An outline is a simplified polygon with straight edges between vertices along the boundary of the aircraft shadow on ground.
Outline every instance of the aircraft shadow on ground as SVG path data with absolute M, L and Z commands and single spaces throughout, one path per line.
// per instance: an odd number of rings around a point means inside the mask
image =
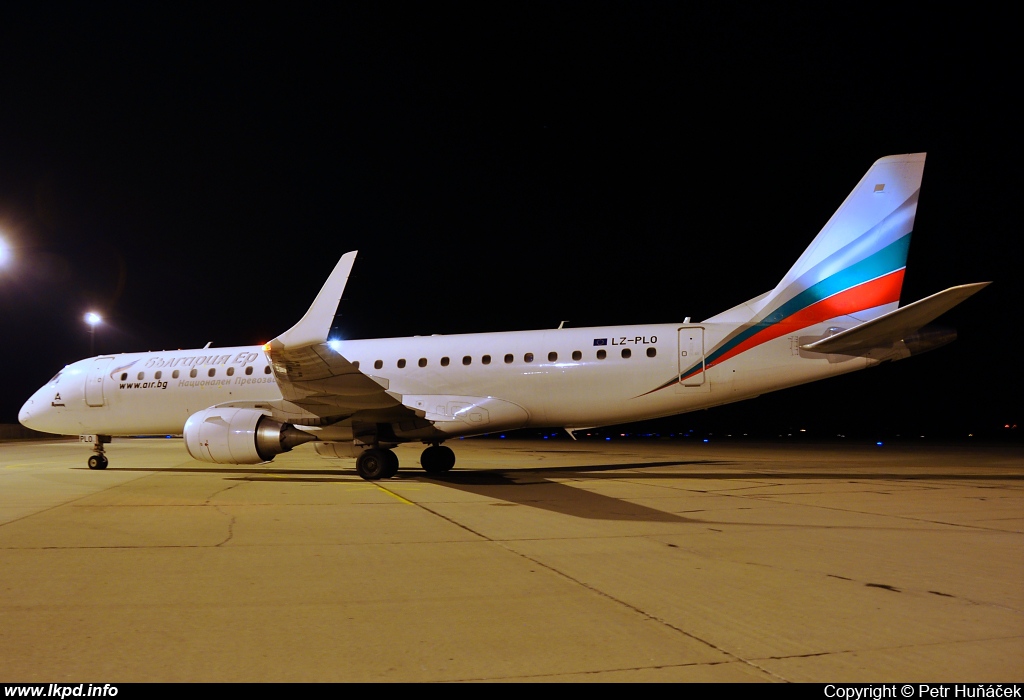
M 641 479 L 645 481 L 658 480 L 747 481 L 839 480 L 853 482 L 896 481 L 1024 481 L 1024 474 L 921 473 L 908 474 L 890 471 L 858 473 L 846 470 L 839 472 L 814 471 L 780 472 L 776 467 L 754 472 L 748 468 L 732 471 L 740 462 L 721 460 L 691 460 L 682 461 L 622 463 L 491 470 L 459 470 L 441 475 L 430 475 L 418 470 L 405 469 L 392 479 L 373 482 L 383 487 L 412 482 L 429 482 L 489 499 L 587 519 L 708 524 L 709 521 L 685 517 L 592 491 L 560 480 L 586 477 L 588 481 Z M 169 468 L 117 468 L 111 470 L 171 473 L 196 473 L 219 474 L 230 480 L 284 483 L 361 483 L 354 469 L 341 470 L 208 467 L 173 467 Z M 722 470 L 708 471 L 665 470 L 672 467 L 716 467 Z

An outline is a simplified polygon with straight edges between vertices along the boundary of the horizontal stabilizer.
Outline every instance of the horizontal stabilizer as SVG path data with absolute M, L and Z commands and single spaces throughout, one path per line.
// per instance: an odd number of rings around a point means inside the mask
M 857 355 L 875 348 L 886 347 L 911 335 L 933 320 L 987 286 L 991 282 L 983 282 L 952 287 L 847 330 L 809 344 L 801 346 L 803 350 L 823 353 Z

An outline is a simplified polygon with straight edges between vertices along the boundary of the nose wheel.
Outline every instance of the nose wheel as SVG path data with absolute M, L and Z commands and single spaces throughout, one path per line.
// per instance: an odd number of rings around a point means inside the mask
M 96 435 L 93 447 L 93 455 L 89 457 L 87 464 L 90 470 L 102 470 L 107 468 L 108 464 L 108 460 L 105 454 L 104 444 L 110 442 L 110 436 Z

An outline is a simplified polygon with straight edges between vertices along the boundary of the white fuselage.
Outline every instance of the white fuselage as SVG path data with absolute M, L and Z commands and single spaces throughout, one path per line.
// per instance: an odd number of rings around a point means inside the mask
M 759 394 L 866 367 L 876 361 L 850 357 L 838 362 L 823 355 L 809 357 L 798 352 L 798 337 L 824 333 L 830 321 L 764 342 L 680 383 L 679 375 L 738 326 L 734 324 L 664 324 L 340 341 L 331 344 L 334 349 L 388 389 L 388 393 L 436 424 L 445 435 L 470 435 L 531 426 L 585 428 L 668 416 L 752 397 Z M 180 434 L 190 414 L 224 403 L 280 400 L 282 395 L 262 345 L 106 355 L 75 362 L 35 393 L 23 407 L 18 420 L 31 428 L 59 434 L 149 435 Z M 469 420 L 466 406 L 484 407 Z

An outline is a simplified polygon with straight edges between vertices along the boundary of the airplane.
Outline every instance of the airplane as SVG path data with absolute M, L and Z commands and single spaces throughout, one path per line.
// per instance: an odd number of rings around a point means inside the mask
M 330 339 L 330 331 L 357 252 L 343 254 L 301 321 L 264 345 L 101 355 L 69 364 L 31 396 L 19 412 L 19 422 L 37 431 L 80 436 L 93 447 L 88 468 L 105 469 L 108 463 L 104 447 L 115 436 L 180 434 L 192 459 L 219 464 L 261 464 L 310 441 L 321 456 L 356 459 L 356 473 L 367 481 L 394 477 L 400 464 L 392 448 L 407 441 L 426 444 L 419 463 L 428 474 L 442 474 L 454 468 L 456 454 L 443 443 L 449 439 L 531 427 L 562 428 L 569 432 L 674 415 L 751 398 L 769 392 L 905 358 L 952 342 L 956 332 L 927 325 L 990 283 L 955 286 L 901 307 L 899 301 L 926 153 L 885 156 L 874 163 L 775 288 L 695 324 L 689 317 L 675 323 L 351 340 Z

